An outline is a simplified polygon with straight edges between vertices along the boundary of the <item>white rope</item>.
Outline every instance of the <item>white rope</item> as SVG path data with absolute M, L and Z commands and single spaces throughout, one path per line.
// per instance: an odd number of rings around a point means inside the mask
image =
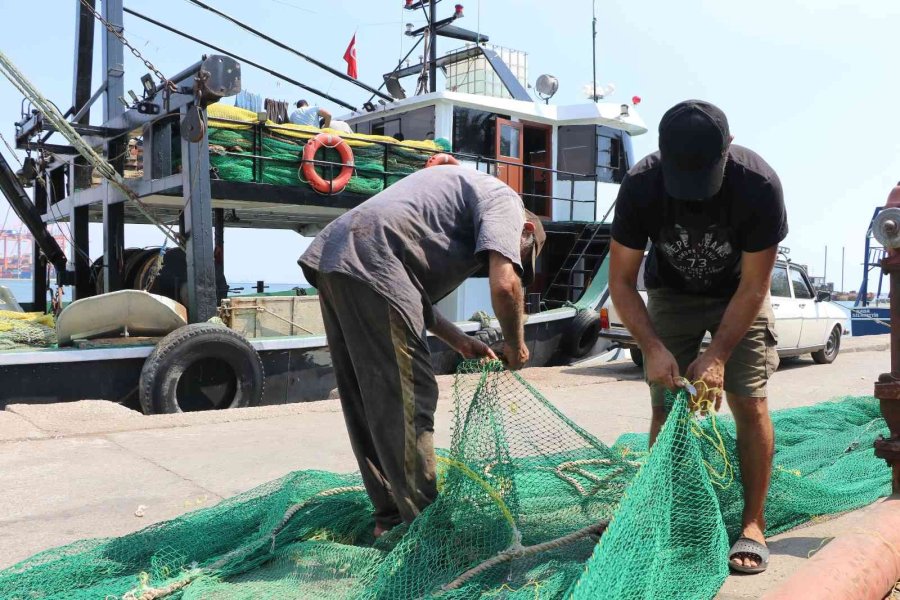
M 90 146 L 81 137 L 59 112 L 55 105 L 40 94 L 36 87 L 21 73 L 4 53 L 0 50 L 0 70 L 19 92 L 29 99 L 56 129 L 97 171 L 128 198 L 135 201 L 138 210 L 154 224 L 172 242 L 183 248 L 183 245 L 172 229 L 161 224 L 154 216 L 111 164 L 102 157 Z

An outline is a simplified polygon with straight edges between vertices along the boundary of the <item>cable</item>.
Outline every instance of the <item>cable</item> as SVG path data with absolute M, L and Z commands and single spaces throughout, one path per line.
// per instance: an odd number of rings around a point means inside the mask
M 16 153 L 15 149 L 11 146 L 1 131 L 0 134 L 0 138 L 7 148 L 16 162 L 21 166 L 24 166 Z
M 291 78 L 281 73 L 250 60 L 184 32 L 126 7 L 124 12 L 202 45 L 215 51 L 231 57 L 242 63 L 246 63 L 320 97 L 324 98 L 352 111 L 357 111 L 356 107 Z
M 241 28 L 272 44 L 293 54 L 332 74 L 365 90 L 377 95 L 383 99 L 393 101 L 392 97 L 379 91 L 372 87 L 337 70 L 332 67 L 298 51 L 284 43 L 271 37 L 264 33 L 217 9 L 199 0 L 185 0 L 185 1 L 215 14 L 231 22 Z
M 320 14 L 319 12 L 314 10 L 296 5 L 291 3 L 284 0 L 269 0 L 272 2 L 293 8 L 297 10 L 313 14 Z

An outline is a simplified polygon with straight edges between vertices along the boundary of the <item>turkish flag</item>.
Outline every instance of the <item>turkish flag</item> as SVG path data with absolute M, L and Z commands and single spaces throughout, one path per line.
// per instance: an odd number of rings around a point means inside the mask
M 358 79 L 358 67 L 355 43 L 356 44 L 355 34 L 354 34 L 342 58 L 347 62 L 347 75 L 355 79 Z

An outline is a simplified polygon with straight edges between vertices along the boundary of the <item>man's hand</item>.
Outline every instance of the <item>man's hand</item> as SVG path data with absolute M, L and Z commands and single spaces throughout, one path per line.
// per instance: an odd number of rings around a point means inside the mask
M 528 361 L 530 354 L 526 345 L 522 343 L 516 346 L 512 346 L 508 342 L 504 342 L 502 352 L 503 356 L 503 360 L 510 370 L 517 370 L 522 368 Z
M 725 364 L 723 360 L 707 350 L 700 355 L 697 359 L 690 364 L 686 372 L 685 376 L 689 381 L 693 382 L 698 380 L 703 381 L 709 390 L 708 399 L 713 401 L 715 410 L 718 411 L 722 402 L 722 389 L 724 385 L 724 370 Z M 702 389 L 697 392 L 703 393 Z
M 647 370 L 647 377 L 650 382 L 661 385 L 667 389 L 673 390 L 684 385 L 681 380 L 677 362 L 673 355 L 664 346 L 660 345 L 659 347 L 650 351 L 645 353 L 645 358 Z
M 493 360 L 497 360 L 498 358 L 494 351 L 486 344 L 470 336 L 466 336 L 467 339 L 456 349 L 465 359 L 483 358 Z

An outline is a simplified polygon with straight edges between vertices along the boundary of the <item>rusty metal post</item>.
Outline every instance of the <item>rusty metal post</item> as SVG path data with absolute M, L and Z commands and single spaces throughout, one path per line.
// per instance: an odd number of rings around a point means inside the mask
M 895 494 L 900 493 L 900 182 L 889 194 L 886 205 L 873 222 L 872 227 L 874 236 L 883 244 L 887 251 L 881 265 L 882 271 L 890 276 L 891 365 L 891 373 L 881 373 L 875 385 L 874 396 L 880 400 L 880 408 L 890 430 L 890 437 L 886 439 L 881 436 L 875 441 L 875 455 L 886 460 L 892 469 L 892 489 Z

